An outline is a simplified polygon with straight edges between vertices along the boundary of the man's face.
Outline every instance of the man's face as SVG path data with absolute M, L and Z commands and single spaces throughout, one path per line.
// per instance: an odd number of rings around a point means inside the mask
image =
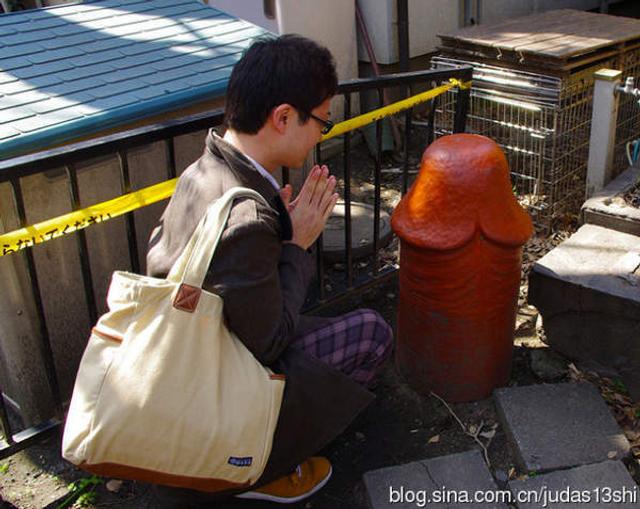
M 310 116 L 305 123 L 300 123 L 299 118 L 299 113 L 294 109 L 293 114 L 294 118 L 289 127 L 287 135 L 287 155 L 286 159 L 290 162 L 285 165 L 294 168 L 298 168 L 302 167 L 309 153 L 320 140 L 322 135 L 323 124 Z M 317 117 L 324 120 L 328 120 L 330 116 L 330 106 L 331 98 L 329 98 L 310 112 Z

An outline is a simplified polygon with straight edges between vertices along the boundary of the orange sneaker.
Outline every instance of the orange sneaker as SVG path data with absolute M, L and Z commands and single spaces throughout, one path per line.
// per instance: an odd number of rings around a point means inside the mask
M 304 499 L 315 493 L 323 487 L 329 479 L 332 473 L 332 468 L 330 463 L 326 458 L 320 457 L 311 457 L 302 463 L 291 473 L 259 488 L 236 495 L 236 498 L 260 500 L 265 500 L 280 503 L 293 503 Z

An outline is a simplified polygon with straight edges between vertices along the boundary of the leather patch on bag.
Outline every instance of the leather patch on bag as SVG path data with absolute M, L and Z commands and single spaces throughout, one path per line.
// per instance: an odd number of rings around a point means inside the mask
M 181 284 L 174 300 L 173 305 L 176 309 L 192 313 L 196 310 L 201 293 L 201 288 L 191 286 L 183 283 Z
M 283 374 L 270 374 L 269 377 L 272 380 L 280 380 L 284 381 L 286 380 L 286 376 Z

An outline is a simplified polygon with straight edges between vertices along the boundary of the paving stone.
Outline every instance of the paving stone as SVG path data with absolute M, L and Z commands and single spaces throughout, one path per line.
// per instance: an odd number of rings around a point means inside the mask
M 513 495 L 518 509 L 541 509 L 547 507 L 555 509 L 572 509 L 576 508 L 595 509 L 637 509 L 640 505 L 640 490 L 621 461 L 606 461 L 605 462 L 553 472 L 519 481 L 511 481 L 508 486 Z
M 566 241 L 539 260 L 534 266 L 529 279 L 529 302 L 537 307 L 541 315 L 547 341 L 550 346 L 571 359 L 580 361 L 591 360 L 614 367 L 640 368 L 640 237 L 589 224 L 583 226 Z
M 622 232 L 636 235 L 640 235 L 640 209 L 631 206 L 625 202 L 622 196 L 640 180 L 640 168 L 630 167 L 617 177 L 604 188 L 583 204 L 581 211 L 583 222 L 601 226 Z
M 507 505 L 500 503 L 475 503 L 472 499 L 475 492 L 488 493 L 496 493 L 498 489 L 479 451 L 464 452 L 377 470 L 365 473 L 363 477 L 371 509 L 406 509 L 420 507 L 431 509 L 507 509 Z
M 562 384 L 545 384 L 497 389 L 493 395 L 502 424 L 512 444 L 520 470 L 524 472 L 541 472 L 600 462 L 610 459 L 620 459 L 629 455 L 630 445 L 596 388 L 588 383 L 566 383 Z

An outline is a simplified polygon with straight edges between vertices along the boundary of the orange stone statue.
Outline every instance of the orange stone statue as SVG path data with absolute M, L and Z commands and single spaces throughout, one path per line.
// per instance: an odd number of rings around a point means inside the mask
M 454 402 L 471 401 L 488 397 L 495 388 L 506 384 L 510 375 L 515 321 L 521 273 L 522 247 L 533 231 L 531 218 L 518 203 L 512 191 L 507 160 L 498 145 L 486 137 L 470 134 L 455 134 L 438 139 L 424 152 L 419 175 L 392 215 L 392 227 L 400 239 L 400 292 L 396 354 L 396 367 L 415 390 L 427 394 L 432 391 L 446 400 Z

